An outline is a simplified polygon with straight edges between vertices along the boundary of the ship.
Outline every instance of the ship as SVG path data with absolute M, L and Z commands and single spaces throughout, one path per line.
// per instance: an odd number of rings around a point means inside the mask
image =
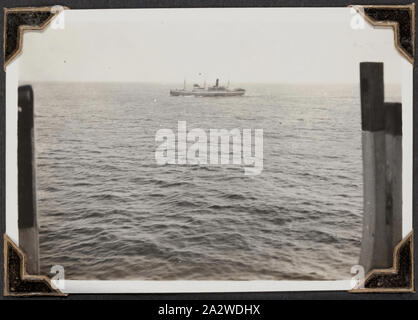
M 216 79 L 215 85 L 206 88 L 206 85 L 202 86 L 198 84 L 194 84 L 192 90 L 187 90 L 185 81 L 184 84 L 183 89 L 170 89 L 170 96 L 184 96 L 207 97 L 220 97 L 243 96 L 245 93 L 245 89 L 239 88 L 229 89 L 229 82 L 226 87 L 219 85 L 219 79 Z

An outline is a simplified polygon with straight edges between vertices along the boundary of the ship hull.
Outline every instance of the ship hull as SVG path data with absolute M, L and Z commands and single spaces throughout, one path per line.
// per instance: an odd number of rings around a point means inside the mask
M 170 95 L 173 96 L 185 96 L 206 97 L 227 97 L 238 96 L 242 96 L 246 93 L 245 92 L 244 90 L 236 91 L 197 91 L 177 90 L 170 90 Z

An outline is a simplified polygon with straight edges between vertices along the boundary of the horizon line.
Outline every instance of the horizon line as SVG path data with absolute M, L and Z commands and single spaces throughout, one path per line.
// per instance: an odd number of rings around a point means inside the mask
M 34 81 L 26 80 L 22 80 L 18 80 L 19 86 L 20 84 L 53 83 L 91 83 L 114 84 L 163 84 L 182 84 L 182 81 L 125 81 L 89 80 L 85 81 L 69 80 L 38 80 Z M 249 81 L 235 81 L 230 84 L 258 84 L 281 85 L 359 85 L 361 81 L 355 82 L 267 82 L 259 81 L 261 82 Z M 386 82 L 385 85 L 397 85 L 401 87 L 402 83 L 396 83 Z M 188 83 L 200 83 L 197 81 L 191 81 Z

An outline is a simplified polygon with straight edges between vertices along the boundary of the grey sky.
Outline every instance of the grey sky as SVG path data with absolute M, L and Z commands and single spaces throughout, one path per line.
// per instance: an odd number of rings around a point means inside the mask
M 392 28 L 374 29 L 365 22 L 364 29 L 353 29 L 350 25 L 354 15 L 348 8 L 276 8 L 255 9 L 186 9 L 100 10 L 69 10 L 65 12 L 64 29 L 49 28 L 42 32 L 27 32 L 24 36 L 23 52 L 20 56 L 20 80 L 25 82 L 36 81 L 126 81 L 149 82 L 182 82 L 184 77 L 191 81 L 202 81 L 205 77 L 209 83 L 218 77 L 236 82 L 321 83 L 358 83 L 358 62 L 363 61 L 385 61 L 385 82 L 390 83 L 400 83 L 400 62 L 402 58 L 395 48 Z

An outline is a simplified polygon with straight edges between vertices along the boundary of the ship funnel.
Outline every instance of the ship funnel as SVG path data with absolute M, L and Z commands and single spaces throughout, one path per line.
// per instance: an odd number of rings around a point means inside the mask
M 214 86 L 218 87 L 219 85 L 219 79 L 216 79 L 216 85 Z

